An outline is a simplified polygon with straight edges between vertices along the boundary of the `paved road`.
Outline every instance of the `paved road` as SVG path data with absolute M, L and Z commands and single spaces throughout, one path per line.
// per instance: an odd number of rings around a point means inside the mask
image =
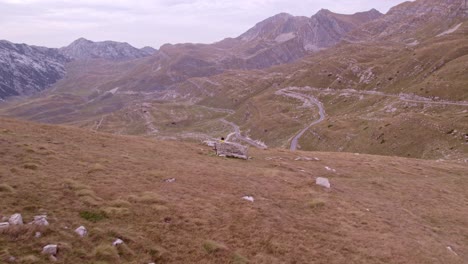
M 322 103 L 318 99 L 313 96 L 299 93 L 292 88 L 286 88 L 280 90 L 276 92 L 276 94 L 294 98 L 304 102 L 303 107 L 308 107 L 312 108 L 316 105 L 318 107 L 320 116 L 318 120 L 316 120 L 310 124 L 305 128 L 299 132 L 296 136 L 294 136 L 291 142 L 290 150 L 296 152 L 299 139 L 303 136 L 305 132 L 313 126 L 318 124 L 325 120 L 326 116 L 326 113 Z

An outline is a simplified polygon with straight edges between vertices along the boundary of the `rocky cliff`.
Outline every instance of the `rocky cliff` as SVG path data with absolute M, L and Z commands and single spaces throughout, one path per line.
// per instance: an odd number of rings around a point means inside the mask
M 6 41 L 0 41 L 0 101 L 10 96 L 29 95 L 40 91 L 50 86 L 65 75 L 65 68 L 64 66 L 68 59 L 59 53 L 58 49 L 52 49 L 41 47 L 31 46 L 24 44 L 16 44 Z

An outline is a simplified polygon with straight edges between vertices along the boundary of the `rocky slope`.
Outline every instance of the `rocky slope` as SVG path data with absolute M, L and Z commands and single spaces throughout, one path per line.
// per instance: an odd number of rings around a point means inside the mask
M 464 16 L 461 9 L 464 4 L 464 0 L 419 0 L 411 2 L 409 1 L 394 7 L 384 16 L 369 23 L 355 31 L 349 38 L 357 41 L 384 40 L 403 42 L 409 44 L 419 43 L 422 39 L 436 35 L 437 31 L 452 24 L 456 20 L 462 20 Z
M 0 41 L 0 100 L 4 99 L 10 96 L 26 95 L 30 95 L 43 90 L 62 78 L 65 74 L 65 63 L 69 60 L 59 53 L 58 49 L 50 49 L 42 47 L 31 46 L 24 44 L 16 44 L 6 41 Z
M 124 60 L 128 60 L 140 58 L 152 55 L 156 51 L 149 47 L 141 49 L 136 48 L 127 43 L 116 42 L 112 41 L 95 42 L 82 38 L 80 38 L 72 43 L 66 47 L 60 48 L 60 52 L 64 55 L 72 59 L 76 60 L 99 59 L 115 60 L 117 61 Z

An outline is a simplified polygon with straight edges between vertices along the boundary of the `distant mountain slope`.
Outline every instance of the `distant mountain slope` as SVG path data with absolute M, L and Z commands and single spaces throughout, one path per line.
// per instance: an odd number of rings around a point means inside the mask
M 16 44 L 2 40 L 0 43 L 0 99 L 4 99 L 10 96 L 26 95 L 30 95 L 47 88 L 65 75 L 65 69 L 64 64 L 69 60 L 60 54 L 57 49 L 52 49 L 41 47 L 31 46 L 24 44 Z
M 441 27 L 445 27 L 453 23 L 453 19 L 463 19 L 462 8 L 464 4 L 464 0 L 420 0 L 411 2 L 405 2 L 392 8 L 386 15 L 367 24 L 353 33 L 350 37 L 360 41 L 365 40 L 378 40 L 407 41 L 412 42 L 414 39 L 434 36 Z
M 271 17 L 259 23 L 243 34 L 236 38 L 228 38 L 217 43 L 206 45 L 181 44 L 177 45 L 165 45 L 160 49 L 171 57 L 175 55 L 195 58 L 205 61 L 205 65 L 196 65 L 200 67 L 209 68 L 215 66 L 219 69 L 260 69 L 280 64 L 291 62 L 300 58 L 311 52 L 331 47 L 339 42 L 349 32 L 364 24 L 382 16 L 383 15 L 374 9 L 367 12 L 358 13 L 353 15 L 343 15 L 334 13 L 327 10 L 322 10 L 310 18 L 306 17 L 298 17 L 283 13 Z M 175 69 L 183 68 L 184 64 L 176 63 Z
M 155 51 L 147 48 L 142 49 L 138 49 L 134 47 L 127 43 L 124 43 L 112 41 L 95 42 L 82 38 L 80 38 L 72 43 L 66 47 L 60 48 L 60 52 L 65 55 L 75 60 L 96 59 L 119 60 L 124 60 L 135 59 L 144 57 L 152 55 Z

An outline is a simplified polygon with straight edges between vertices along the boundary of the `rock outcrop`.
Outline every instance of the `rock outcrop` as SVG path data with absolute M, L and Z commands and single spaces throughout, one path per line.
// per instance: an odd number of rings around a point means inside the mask
M 225 157 L 229 157 L 243 159 L 248 159 L 248 147 L 236 143 L 226 142 L 219 142 L 215 144 L 215 149 L 218 156 Z
M 24 44 L 15 44 L 8 41 L 0 40 L 0 101 L 10 96 L 31 95 L 41 91 L 50 86 L 65 76 L 65 63 L 69 60 L 58 52 L 58 50 L 35 46 L 31 46 Z

